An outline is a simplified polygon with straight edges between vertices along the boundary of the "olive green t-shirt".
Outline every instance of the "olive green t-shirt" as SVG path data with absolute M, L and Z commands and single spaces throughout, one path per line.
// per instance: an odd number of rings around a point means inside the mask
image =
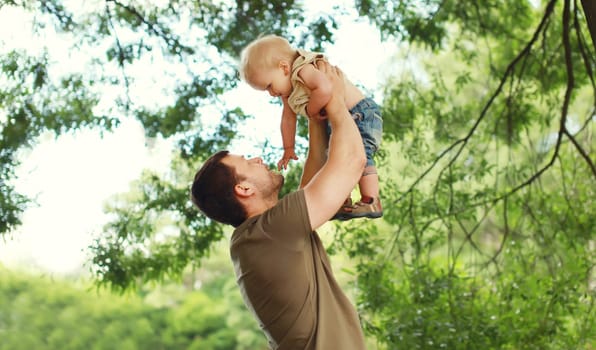
M 284 197 L 272 208 L 260 215 L 248 219 L 235 230 L 231 238 L 230 252 L 240 290 L 247 306 L 254 315 L 268 339 L 271 349 L 357 350 L 365 349 L 364 340 L 358 316 L 354 308 L 335 280 L 326 252 L 316 232 L 311 229 L 303 191 L 299 190 Z

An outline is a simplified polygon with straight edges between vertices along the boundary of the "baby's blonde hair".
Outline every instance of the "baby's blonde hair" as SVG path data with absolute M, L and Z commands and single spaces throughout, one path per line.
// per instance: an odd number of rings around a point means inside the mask
M 242 50 L 240 60 L 239 70 L 240 78 L 250 84 L 258 71 L 263 69 L 276 67 L 280 61 L 285 60 L 291 65 L 296 56 L 296 51 L 285 38 L 275 35 L 265 35 L 251 42 Z

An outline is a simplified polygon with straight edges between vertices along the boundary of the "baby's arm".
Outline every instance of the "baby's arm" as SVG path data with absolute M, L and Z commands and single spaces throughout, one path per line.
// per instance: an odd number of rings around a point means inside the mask
M 321 111 L 331 98 L 332 92 L 332 84 L 326 76 L 313 65 L 308 64 L 304 66 L 298 73 L 305 85 L 311 92 L 306 110 L 309 118 L 316 117 L 320 118 L 325 116 L 325 113 L 321 114 Z
M 287 102 L 287 98 L 282 98 L 283 104 L 283 109 L 280 128 L 281 130 L 284 153 L 282 159 L 278 163 L 278 170 L 285 169 L 287 168 L 287 165 L 291 159 L 295 160 L 299 159 L 298 158 L 295 153 L 295 139 L 297 118 L 296 114 L 292 111 Z

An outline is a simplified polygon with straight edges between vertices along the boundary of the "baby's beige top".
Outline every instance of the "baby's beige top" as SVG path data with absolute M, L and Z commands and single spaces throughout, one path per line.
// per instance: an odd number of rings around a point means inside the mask
M 307 64 L 316 64 L 317 61 L 322 60 L 326 60 L 323 54 L 315 52 L 311 52 L 298 49 L 299 57 L 295 59 L 292 65 L 291 77 L 290 78 L 293 89 L 288 99 L 288 103 L 291 109 L 297 114 L 307 117 L 306 108 L 308 104 L 311 91 L 304 85 L 304 81 L 298 76 L 298 72 Z

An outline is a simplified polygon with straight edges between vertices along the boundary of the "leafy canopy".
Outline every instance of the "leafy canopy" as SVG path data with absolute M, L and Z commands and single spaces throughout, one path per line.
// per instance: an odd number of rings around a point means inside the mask
M 369 21 L 385 38 L 405 48 L 391 68 L 397 72 L 386 82 L 382 101 L 386 135 L 379 164 L 385 215 L 382 220 L 329 224 L 334 240 L 329 252 L 348 255 L 354 263 L 354 292 L 367 333 L 377 338 L 380 346 L 426 349 L 445 348 L 559 349 L 589 347 L 594 326 L 593 247 L 595 168 L 592 131 L 596 105 L 595 67 L 596 9 L 594 2 L 565 0 L 531 1 L 506 0 L 479 2 L 424 0 L 413 2 L 362 0 L 347 8 L 333 7 L 324 13 L 306 16 L 301 2 L 275 1 L 202 2 L 176 1 L 153 3 L 105 1 L 83 10 L 55 1 L 21 3 L 3 0 L 1 9 L 18 8 L 35 13 L 35 27 L 39 33 L 52 29 L 75 39 L 74 51 L 92 53 L 85 70 L 65 73 L 45 52 L 2 51 L 0 179 L 0 235 L 16 228 L 28 201 L 10 186 L 20 149 L 33 146 L 37 137 L 46 132 L 59 134 L 87 126 L 110 131 L 124 118 L 134 117 L 143 124 L 147 136 L 174 139 L 178 147 L 168 174 L 145 173 L 128 193 L 114 198 L 107 207 L 114 216 L 91 248 L 94 273 L 99 283 L 120 291 L 180 273 L 209 255 L 212 245 L 224 237 L 224 228 L 199 215 L 188 200 L 188 186 L 195 170 L 207 156 L 238 138 L 239 125 L 252 117 L 243 112 L 241 101 L 227 102 L 224 94 L 238 84 L 234 63 L 241 47 L 261 33 L 286 35 L 296 46 L 317 50 L 332 42 L 340 17 Z M 139 98 L 141 92 L 152 87 L 133 73 L 135 66 L 153 61 L 162 65 L 163 97 L 148 103 Z M 275 158 L 277 150 L 265 147 L 268 162 Z M 215 113 L 219 121 L 214 128 L 208 128 L 208 120 Z M 297 166 L 289 176 L 295 186 L 299 171 Z

